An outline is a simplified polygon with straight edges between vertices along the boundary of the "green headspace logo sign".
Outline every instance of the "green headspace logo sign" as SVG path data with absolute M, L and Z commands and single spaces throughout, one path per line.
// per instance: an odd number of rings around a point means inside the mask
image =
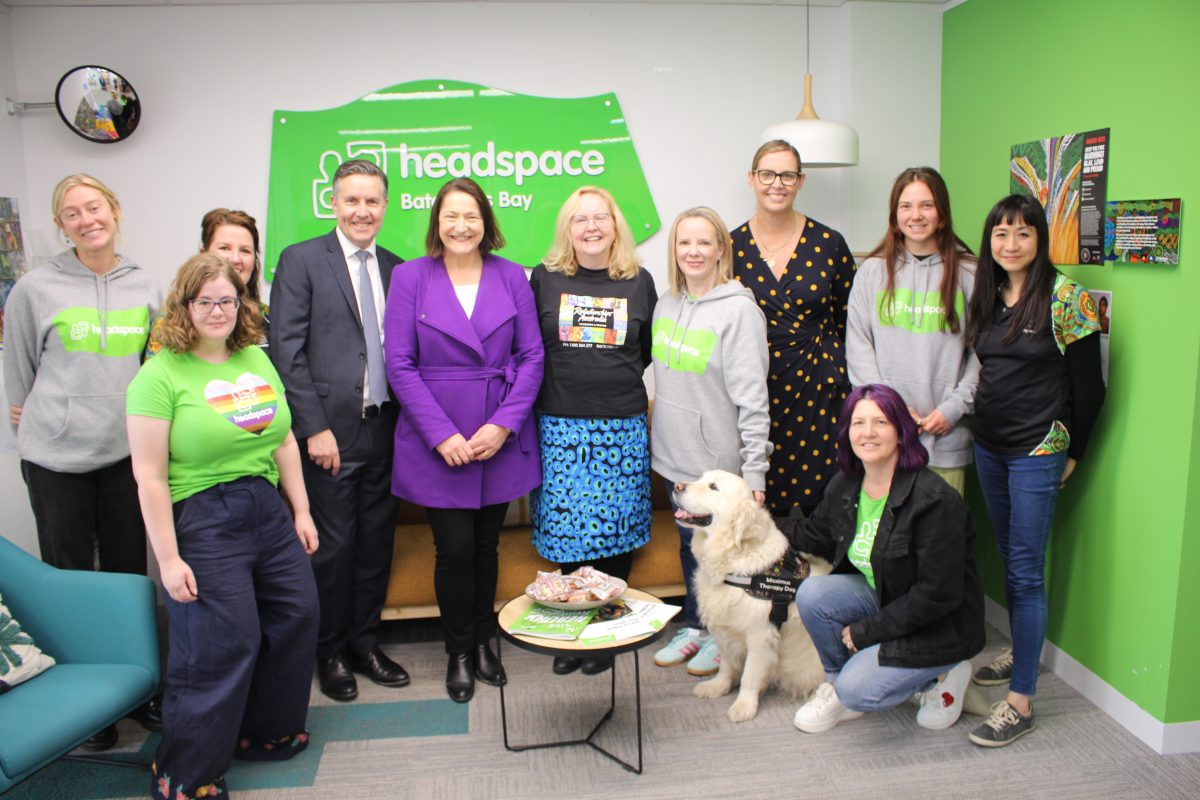
M 563 201 L 582 184 L 598 185 L 612 192 L 639 243 L 657 232 L 661 224 L 616 95 L 561 99 L 527 96 L 476 84 L 441 80 L 403 83 L 372 93 L 339 108 L 307 112 L 275 111 L 273 118 L 265 261 L 266 277 L 271 280 L 280 251 L 290 244 L 330 232 L 335 223 L 331 205 L 332 177 L 342 161 L 358 157 L 375 161 L 389 177 L 389 205 L 379 238 L 380 244 L 407 259 L 422 256 L 430 208 L 439 188 L 452 177 L 472 177 L 487 191 L 508 244 L 499 254 L 530 267 L 540 262 L 552 242 L 556 215 Z

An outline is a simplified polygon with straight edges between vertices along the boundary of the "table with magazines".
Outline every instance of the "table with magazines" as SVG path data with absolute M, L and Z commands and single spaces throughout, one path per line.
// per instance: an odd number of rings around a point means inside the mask
M 600 645 L 590 645 L 578 640 L 556 640 L 523 635 L 512 632 L 511 627 L 534 602 L 529 596 L 521 595 L 505 603 L 498 613 L 499 622 L 496 645 L 497 655 L 501 658 L 501 639 L 530 652 L 552 656 L 580 657 L 606 657 L 630 653 L 633 659 L 637 754 L 636 765 L 626 761 L 600 746 L 595 740 L 596 735 L 612 717 L 616 706 L 617 689 L 616 662 L 610 669 L 610 703 L 608 709 L 585 737 L 559 741 L 517 745 L 510 743 L 507 722 L 505 686 L 500 687 L 501 714 L 505 749 L 514 752 L 536 749 L 580 745 L 587 745 L 632 772 L 641 775 L 643 764 L 641 694 L 638 650 L 660 640 L 667 627 L 638 637 Z M 625 591 L 622 598 L 657 603 L 663 602 L 650 593 L 630 588 Z

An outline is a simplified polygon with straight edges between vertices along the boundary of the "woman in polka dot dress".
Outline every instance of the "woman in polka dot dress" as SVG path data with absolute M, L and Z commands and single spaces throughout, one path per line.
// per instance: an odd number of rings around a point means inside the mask
M 786 515 L 798 505 L 808 514 L 815 508 L 836 469 L 837 415 L 849 391 L 844 348 L 848 299 L 856 266 L 843 235 L 793 209 L 794 200 L 804 181 L 799 154 L 793 146 L 779 139 L 763 144 L 755 154 L 747 180 L 758 201 L 754 216 L 732 233 L 735 276 L 752 291 L 767 320 L 767 336 L 770 359 L 768 382 L 773 450 L 766 484 L 767 504 L 774 515 Z

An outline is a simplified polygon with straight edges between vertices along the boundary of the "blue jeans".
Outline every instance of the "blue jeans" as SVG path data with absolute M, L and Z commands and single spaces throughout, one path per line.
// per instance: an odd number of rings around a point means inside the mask
M 975 461 L 980 484 L 1005 570 L 1005 593 L 1010 622 L 1014 661 L 1010 686 L 1012 692 L 1032 696 L 1036 691 L 1037 670 L 1044 639 L 1047 620 L 1047 604 L 1044 587 L 1045 554 L 1061 477 L 1067 457 L 1066 453 L 1040 456 L 1012 456 L 999 454 L 975 443 Z
M 861 574 L 834 574 L 807 578 L 798 588 L 796 601 L 801 617 L 817 650 L 826 674 L 826 680 L 833 684 L 840 702 L 850 710 L 868 712 L 890 708 L 906 701 L 916 692 L 926 689 L 941 675 L 949 671 L 955 664 L 918 668 L 883 666 L 878 661 L 879 644 L 864 648 L 851 655 L 842 640 L 842 629 L 847 625 L 876 613 L 879 609 L 876 594 Z
M 698 608 L 698 604 L 693 586 L 694 575 L 697 567 L 696 561 L 691 549 L 691 544 L 693 532 L 691 528 L 676 523 L 677 530 L 680 538 L 680 562 L 686 590 L 683 607 L 684 619 L 687 627 L 698 630 L 705 630 L 701 621 Z M 674 482 L 668 479 L 664 479 L 668 496 L 673 511 L 678 509 L 674 499 Z

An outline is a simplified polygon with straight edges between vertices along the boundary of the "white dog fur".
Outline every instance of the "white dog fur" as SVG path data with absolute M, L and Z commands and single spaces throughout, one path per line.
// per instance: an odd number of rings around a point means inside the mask
M 758 506 L 745 480 L 728 472 L 715 470 L 704 473 L 698 481 L 677 487 L 674 498 L 682 511 L 695 517 L 712 516 L 708 525 L 697 525 L 697 520 L 683 517 L 677 521 L 694 529 L 692 549 L 697 561 L 694 585 L 701 618 L 721 649 L 717 675 L 694 686 L 694 695 L 707 699 L 726 695 L 740 683 L 738 696 L 727 712 L 732 722 L 751 721 L 757 714 L 760 695 L 771 685 L 785 689 L 796 701 L 806 696 L 824 680 L 824 671 L 814 646 L 793 603 L 781 630 L 769 620 L 771 601 L 754 597 L 741 588 L 723 583 L 727 574 L 749 576 L 765 572 L 781 558 L 790 543 L 774 524 L 769 512 Z M 831 572 L 828 562 L 807 555 L 813 576 Z

